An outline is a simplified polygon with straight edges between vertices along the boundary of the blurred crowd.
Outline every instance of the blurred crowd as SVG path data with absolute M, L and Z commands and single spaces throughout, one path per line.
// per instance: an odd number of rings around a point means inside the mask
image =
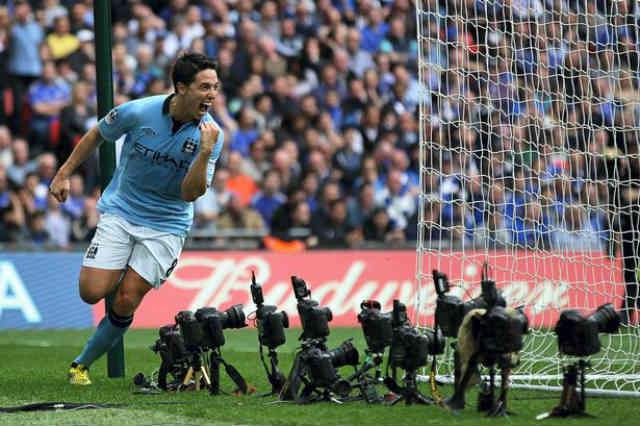
M 413 0 L 155 0 L 139 1 L 111 0 L 115 104 L 141 97 L 172 92 L 169 70 L 173 59 L 187 49 L 216 57 L 222 88 L 210 112 L 225 130 L 225 147 L 209 191 L 195 203 L 194 235 L 208 239 L 240 230 L 266 237 L 262 243 L 270 248 L 357 247 L 367 240 L 391 244 L 420 238 L 468 244 L 498 244 L 567 250 L 607 248 L 620 224 L 618 212 L 638 199 L 640 106 L 637 27 L 640 11 L 635 1 L 517 0 L 422 0 L 418 20 Z M 98 160 L 94 156 L 72 177 L 69 201 L 59 205 L 46 191 L 58 165 L 65 160 L 84 132 L 96 123 L 96 79 L 92 0 L 13 1 L 0 8 L 0 240 L 61 247 L 91 240 L 97 222 Z M 426 147 L 420 152 L 419 129 L 422 124 Z M 424 216 L 420 216 L 419 201 L 424 203 Z M 419 168 L 421 154 L 427 167 Z

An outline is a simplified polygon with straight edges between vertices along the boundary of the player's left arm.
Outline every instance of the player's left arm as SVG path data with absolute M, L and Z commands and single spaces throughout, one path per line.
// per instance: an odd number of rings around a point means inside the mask
M 196 157 L 181 184 L 181 196 L 184 201 L 194 201 L 204 194 L 212 179 L 215 168 L 215 164 L 220 154 L 222 148 L 224 137 L 223 131 L 220 128 L 214 121 L 207 121 L 200 124 L 200 149 Z

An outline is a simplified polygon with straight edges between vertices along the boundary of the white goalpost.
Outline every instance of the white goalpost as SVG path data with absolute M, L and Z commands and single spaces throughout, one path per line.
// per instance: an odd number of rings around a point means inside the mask
M 589 393 L 640 397 L 640 324 L 637 257 L 640 240 L 640 57 L 638 53 L 640 5 L 630 1 L 559 0 L 415 0 L 420 98 L 420 184 L 416 276 L 418 290 L 415 302 L 416 319 L 420 326 L 432 326 L 436 296 L 432 279 L 432 269 L 448 274 L 453 294 L 466 300 L 479 295 L 481 270 L 484 261 L 510 306 L 523 306 L 531 324 L 520 363 L 511 378 L 513 385 L 531 389 L 561 390 L 564 366 L 573 360 L 558 353 L 554 327 L 562 310 L 577 309 L 587 315 L 604 303 L 613 303 L 626 322 L 615 335 L 601 334 L 602 350 L 591 357 L 586 382 Z M 453 380 L 452 350 L 448 348 L 437 372 L 442 380 Z

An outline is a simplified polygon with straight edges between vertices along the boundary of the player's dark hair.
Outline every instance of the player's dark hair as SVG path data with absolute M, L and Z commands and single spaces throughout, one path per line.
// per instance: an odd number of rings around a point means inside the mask
M 178 57 L 173 66 L 172 73 L 172 80 L 175 90 L 177 90 L 177 84 L 182 83 L 188 86 L 190 84 L 195 80 L 195 76 L 201 71 L 208 69 L 216 70 L 217 65 L 215 61 L 204 55 L 197 53 L 187 52 Z

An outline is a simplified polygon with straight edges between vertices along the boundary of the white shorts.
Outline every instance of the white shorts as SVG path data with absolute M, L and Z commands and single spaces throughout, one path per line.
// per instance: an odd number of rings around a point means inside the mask
M 124 270 L 127 264 L 156 289 L 168 278 L 176 265 L 186 238 L 169 233 L 158 231 L 147 227 L 134 225 L 122 218 L 113 214 L 105 213 L 100 217 L 96 232 L 84 257 L 83 266 L 112 270 Z

